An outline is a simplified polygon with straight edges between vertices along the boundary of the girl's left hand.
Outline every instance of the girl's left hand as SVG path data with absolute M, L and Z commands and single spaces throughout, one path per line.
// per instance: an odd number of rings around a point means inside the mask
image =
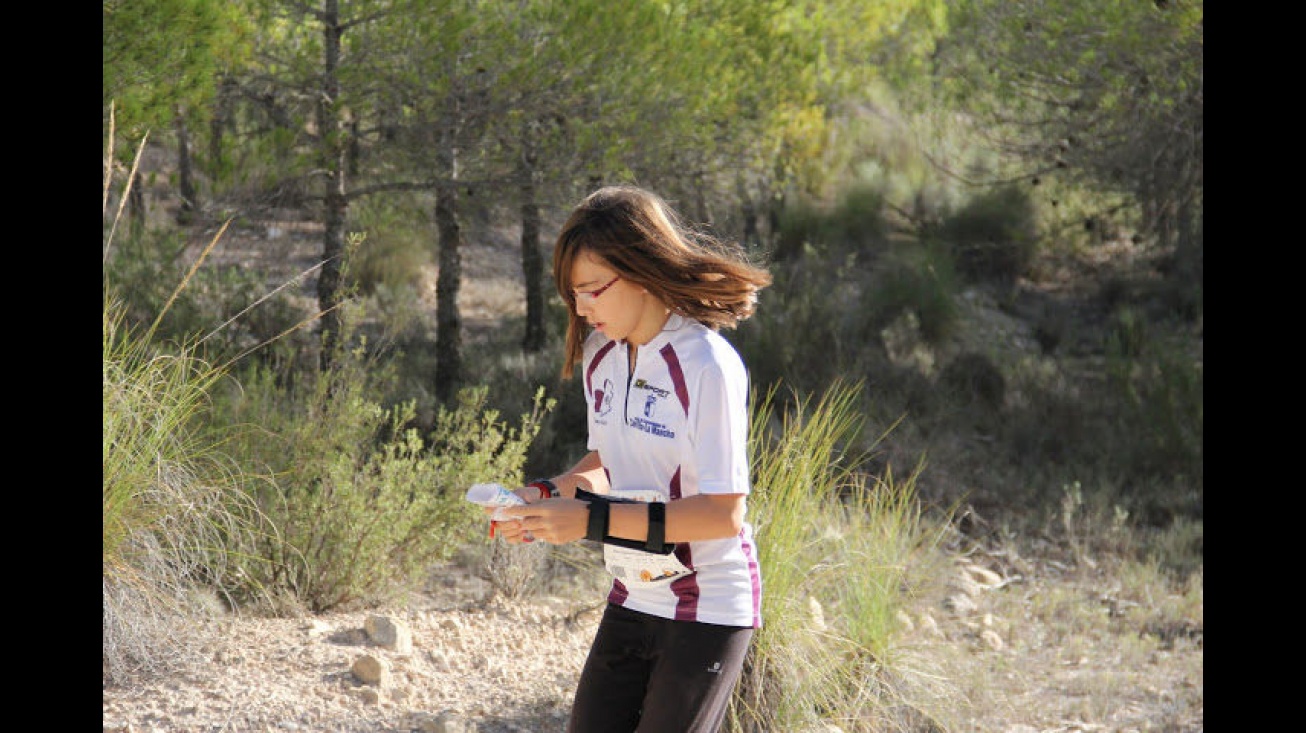
M 585 538 L 589 519 L 588 503 L 577 499 L 553 498 L 538 501 L 529 505 L 508 507 L 502 510 L 502 516 L 520 521 L 499 523 L 501 530 L 513 524 L 518 533 L 532 535 L 535 539 L 555 544 L 563 544 Z

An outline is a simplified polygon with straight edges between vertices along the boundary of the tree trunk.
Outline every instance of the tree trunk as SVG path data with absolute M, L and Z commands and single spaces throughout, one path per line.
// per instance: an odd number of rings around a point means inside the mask
M 526 302 L 526 319 L 522 347 L 525 352 L 536 353 L 543 349 L 547 336 L 544 315 L 544 305 L 543 258 L 540 247 L 541 216 L 536 193 L 536 156 L 531 128 L 528 124 L 523 133 L 520 175 L 520 193 L 522 226 L 520 243 Z
M 198 197 L 194 177 L 189 138 L 185 121 L 181 109 L 176 109 L 174 121 L 178 147 L 178 182 L 180 202 L 175 221 L 178 225 L 185 226 L 193 223 L 198 209 Z
M 437 316 L 435 393 L 440 402 L 449 402 L 456 393 L 461 377 L 461 321 L 457 303 L 461 276 L 460 227 L 457 220 L 457 187 L 451 183 L 437 188 L 435 211 L 439 245 L 437 289 Z
M 235 82 L 224 76 L 218 86 L 209 127 L 209 158 L 207 168 L 211 189 L 209 194 L 213 195 L 213 189 L 219 181 L 224 180 L 225 165 L 223 161 L 226 132 L 231 123 L 233 98 L 235 91 Z
M 145 231 L 146 213 L 146 204 L 143 180 L 141 172 L 138 168 L 133 177 L 128 196 L 128 210 L 129 230 L 134 237 L 141 237 Z
M 317 285 L 318 307 L 322 315 L 318 324 L 321 341 L 319 364 L 322 371 L 328 370 L 333 362 L 343 320 L 336 306 L 340 299 L 342 260 L 344 252 L 344 227 L 347 214 L 348 200 L 345 194 L 345 147 L 342 143 L 341 127 L 336 104 L 339 91 L 338 69 L 342 29 L 339 24 L 338 0 L 325 0 L 323 4 L 324 48 L 324 67 L 322 95 L 317 106 L 317 118 L 325 176 L 324 205 L 323 263 Z
M 451 90 L 446 113 L 441 121 L 436 153 L 438 173 L 446 182 L 437 188 L 435 210 L 438 238 L 437 314 L 435 394 L 440 402 L 450 402 L 455 395 L 461 380 L 461 319 L 457 302 L 461 278 L 461 232 L 457 217 L 458 199 L 458 122 L 461 112 L 457 90 Z

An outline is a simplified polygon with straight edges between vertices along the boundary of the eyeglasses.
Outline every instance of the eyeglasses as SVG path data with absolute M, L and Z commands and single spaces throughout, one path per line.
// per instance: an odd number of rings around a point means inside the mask
M 582 303 L 588 305 L 593 304 L 594 301 L 620 279 L 620 275 L 616 275 L 611 281 L 596 289 L 591 291 L 573 291 L 575 300 L 578 305 Z

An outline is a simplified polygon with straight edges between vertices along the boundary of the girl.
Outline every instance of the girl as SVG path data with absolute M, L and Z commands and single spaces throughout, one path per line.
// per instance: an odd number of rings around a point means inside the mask
M 562 374 L 569 379 L 578 365 L 587 406 L 588 453 L 564 474 L 532 482 L 516 491 L 529 504 L 504 511 L 512 520 L 497 524 L 505 542 L 540 540 L 557 544 L 587 539 L 603 543 L 605 564 L 614 577 L 604 612 L 578 684 L 568 727 L 569 733 L 716 733 L 720 728 L 755 629 L 760 628 L 762 578 L 745 501 L 750 491 L 748 445 L 748 376 L 739 354 L 718 332 L 753 315 L 758 291 L 771 283 L 768 271 L 749 262 L 742 249 L 683 225 L 675 211 L 655 193 L 628 185 L 597 189 L 573 210 L 558 236 L 552 261 L 556 289 L 570 307 Z

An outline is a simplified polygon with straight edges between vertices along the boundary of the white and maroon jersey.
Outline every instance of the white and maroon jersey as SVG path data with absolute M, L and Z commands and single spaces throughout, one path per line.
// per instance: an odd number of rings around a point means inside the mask
M 693 320 L 673 313 L 659 334 L 638 349 L 634 373 L 630 372 L 627 344 L 594 331 L 586 338 L 583 355 L 583 386 L 588 406 L 588 448 L 598 452 L 616 498 L 627 492 L 656 491 L 666 503 L 699 494 L 746 494 L 750 492 L 748 455 L 748 376 L 739 354 L 720 334 Z M 746 521 L 736 537 L 679 543 L 675 556 L 694 573 L 667 582 L 626 584 L 615 578 L 608 600 L 634 610 L 666 618 L 736 626 L 761 627 L 761 587 L 760 566 L 751 526 Z

